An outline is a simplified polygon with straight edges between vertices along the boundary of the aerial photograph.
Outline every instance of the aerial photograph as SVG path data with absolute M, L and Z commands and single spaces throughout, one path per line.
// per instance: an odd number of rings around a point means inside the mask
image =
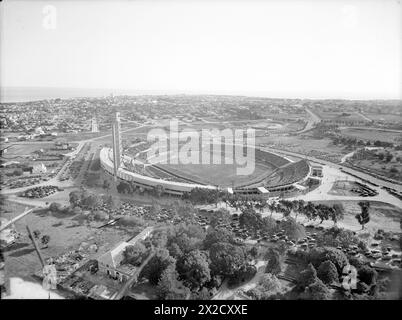
M 1 300 L 31 299 L 56 300 L 203 300 L 208 312 L 222 300 L 234 303 L 218 310 L 221 315 L 258 300 L 402 300 L 402 6 L 399 0 L 338 1 L 288 0 L 219 0 L 47 1 L 5 0 L 0 3 L 0 268 Z M 177 303 L 177 310 L 160 304 L 154 314 L 189 316 L 193 311 Z

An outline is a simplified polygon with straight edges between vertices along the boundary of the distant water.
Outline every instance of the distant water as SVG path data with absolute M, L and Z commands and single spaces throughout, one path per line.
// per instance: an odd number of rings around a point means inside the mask
M 16 102 L 39 101 L 38 100 L 56 99 L 59 98 L 63 99 L 83 97 L 98 97 L 106 96 L 110 95 L 113 91 L 108 90 L 104 89 L 92 89 L 58 88 L 35 88 L 31 87 L 27 88 L 21 87 L 14 87 L 6 88 L 1 88 L 0 101 L 1 103 Z
M 20 102 L 35 101 L 55 99 L 59 98 L 64 99 L 86 97 L 104 97 L 112 95 L 150 95 L 179 94 L 176 92 L 165 92 L 149 90 L 133 90 L 101 89 L 73 88 L 55 88 L 33 87 L 2 87 L 0 93 L 0 103 Z
M 118 89 L 98 89 L 76 88 L 57 88 L 35 87 L 2 87 L 0 90 L 0 103 L 23 102 L 56 99 L 58 98 L 63 99 L 87 97 L 104 97 L 109 96 L 113 93 L 114 96 L 123 95 L 180 95 L 184 94 L 195 95 L 226 95 L 239 96 L 260 97 L 275 98 L 267 93 L 256 93 L 221 91 L 203 91 L 203 92 L 188 90 L 140 90 Z

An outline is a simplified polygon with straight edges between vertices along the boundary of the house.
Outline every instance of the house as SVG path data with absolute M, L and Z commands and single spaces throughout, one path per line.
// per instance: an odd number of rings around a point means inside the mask
M 35 133 L 35 134 L 39 135 L 43 135 L 44 133 L 44 129 L 43 131 L 42 127 L 37 127 L 37 129 L 36 127 L 34 131 Z
M 323 170 L 322 166 L 316 165 L 312 165 L 312 176 L 318 177 L 322 177 L 323 175 Z
M 55 148 L 58 150 L 68 150 L 70 147 L 69 143 L 65 142 L 61 142 L 59 141 L 55 143 Z
M 45 173 L 47 172 L 47 170 L 46 166 L 42 163 L 41 164 L 37 164 L 33 165 L 32 170 L 32 174 L 36 174 Z
M 116 247 L 97 258 L 99 271 L 121 282 L 127 281 L 134 273 L 136 269 L 135 267 L 127 264 L 122 264 L 124 257 L 123 253 L 126 247 L 134 245 L 139 241 L 143 241 L 151 234 L 154 229 L 153 227 L 148 227 L 140 233 L 128 241 L 120 242 Z
M 13 244 L 16 240 L 18 238 L 18 234 L 16 230 L 15 229 L 14 225 L 11 225 L 0 232 L 0 246 L 4 248 L 9 246 Z M 8 222 L 8 220 L 4 218 L 0 218 L 0 226 L 6 225 Z

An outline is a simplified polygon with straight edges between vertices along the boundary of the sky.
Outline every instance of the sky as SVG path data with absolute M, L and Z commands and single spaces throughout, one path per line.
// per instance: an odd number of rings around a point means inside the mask
M 360 1 L 324 0 L 320 1 L 288 0 L 264 1 L 260 0 L 148 1 L 76 1 L 40 1 L 6 0 L 1 2 L 0 77 L 2 87 L 40 87 L 145 90 L 160 92 L 193 93 L 219 93 L 261 95 L 273 97 L 304 98 L 386 99 L 401 99 L 401 27 L 401 0 L 370 0 Z

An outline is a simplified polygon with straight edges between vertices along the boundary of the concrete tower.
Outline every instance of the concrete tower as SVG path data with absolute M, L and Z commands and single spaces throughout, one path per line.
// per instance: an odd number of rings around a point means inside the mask
M 92 118 L 91 121 L 91 132 L 95 133 L 98 132 L 99 132 L 98 124 L 96 118 Z
M 120 113 L 116 111 L 114 121 L 112 124 L 113 153 L 114 173 L 115 179 L 117 179 L 118 168 L 119 169 L 121 165 L 122 146 L 121 143 L 121 134 Z

